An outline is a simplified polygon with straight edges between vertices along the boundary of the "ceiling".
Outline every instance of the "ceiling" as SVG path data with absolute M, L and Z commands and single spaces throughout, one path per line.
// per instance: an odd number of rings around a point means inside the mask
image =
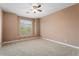
M 32 8 L 32 4 L 34 3 L 0 3 L 0 8 L 3 10 L 7 12 L 11 12 L 17 14 L 15 15 L 21 16 L 33 18 L 40 18 L 48 15 L 55 12 L 68 7 L 72 5 L 74 5 L 74 3 L 38 3 L 41 4 L 41 8 L 39 8 L 43 11 L 38 13 L 33 13 L 31 9 Z

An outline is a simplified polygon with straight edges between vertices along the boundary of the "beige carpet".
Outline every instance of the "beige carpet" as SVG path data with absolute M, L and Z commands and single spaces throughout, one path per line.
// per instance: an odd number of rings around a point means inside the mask
M 31 40 L 19 42 L 10 44 L 6 44 L 8 45 L 2 47 L 1 49 L 0 47 L 0 55 L 3 56 L 74 56 L 72 55 L 77 56 L 79 52 L 79 50 L 66 46 L 55 43 L 50 42 L 42 39 L 34 39 L 36 40 Z

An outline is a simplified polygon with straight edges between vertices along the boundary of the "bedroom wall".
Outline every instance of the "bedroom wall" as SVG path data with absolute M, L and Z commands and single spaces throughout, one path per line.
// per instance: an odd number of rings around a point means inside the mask
M 79 4 L 75 4 L 77 5 L 74 5 L 70 7 L 64 9 L 57 12 L 53 13 L 52 14 L 47 16 L 40 19 L 40 31 L 41 29 L 40 33 L 41 31 L 41 35 L 43 38 L 47 38 L 53 40 L 54 40 L 65 43 L 77 46 L 79 46 Z
M 39 37 L 40 35 L 40 19 L 35 19 L 35 24 L 34 22 L 35 28 L 35 34 L 34 35 Z
M 17 29 L 18 21 L 17 22 L 18 17 L 14 14 L 6 12 L 3 12 L 3 40 L 2 41 L 4 42 L 14 40 L 16 40 L 17 36 L 17 32 L 18 28 Z
M 11 41 L 18 40 L 25 38 L 28 38 L 26 37 L 20 37 L 19 34 L 19 22 L 21 18 L 31 19 L 32 18 L 22 17 L 18 16 L 15 14 L 8 12 L 3 12 L 3 37 L 2 41 L 5 42 Z M 39 36 L 39 20 L 37 19 L 33 19 L 33 20 L 35 24 L 33 25 L 34 29 L 33 28 L 34 32 L 32 37 L 31 35 L 32 38 L 34 36 L 35 37 Z
M 0 45 L 1 47 L 2 39 L 2 10 L 0 8 Z

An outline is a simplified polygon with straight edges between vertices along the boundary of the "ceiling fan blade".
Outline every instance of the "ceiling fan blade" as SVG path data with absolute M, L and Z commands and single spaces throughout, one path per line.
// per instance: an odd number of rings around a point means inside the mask
M 38 9 L 39 12 L 42 12 L 42 10 Z
M 42 7 L 40 6 L 42 5 L 38 5 L 38 8 Z

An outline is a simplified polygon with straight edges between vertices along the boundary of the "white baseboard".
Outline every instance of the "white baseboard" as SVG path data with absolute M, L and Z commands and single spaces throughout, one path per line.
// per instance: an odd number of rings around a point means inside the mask
M 16 42 L 20 41 L 24 41 L 26 39 L 21 39 L 19 40 L 15 40 L 4 42 L 2 43 L 4 44 Z
M 1 43 L 4 44 L 16 42 L 25 41 L 31 39 L 35 39 L 40 37 L 34 37 L 30 38 L 26 38 L 28 39 L 23 38 L 25 39 L 15 40 L 5 42 Z
M 0 43 L 0 49 L 2 46 L 1 41 Z
M 71 47 L 77 49 L 79 49 L 79 47 L 77 46 L 72 45 L 65 43 L 53 40 L 51 39 L 43 38 L 41 39 L 47 40 L 51 42 L 53 42 L 63 45 Z

